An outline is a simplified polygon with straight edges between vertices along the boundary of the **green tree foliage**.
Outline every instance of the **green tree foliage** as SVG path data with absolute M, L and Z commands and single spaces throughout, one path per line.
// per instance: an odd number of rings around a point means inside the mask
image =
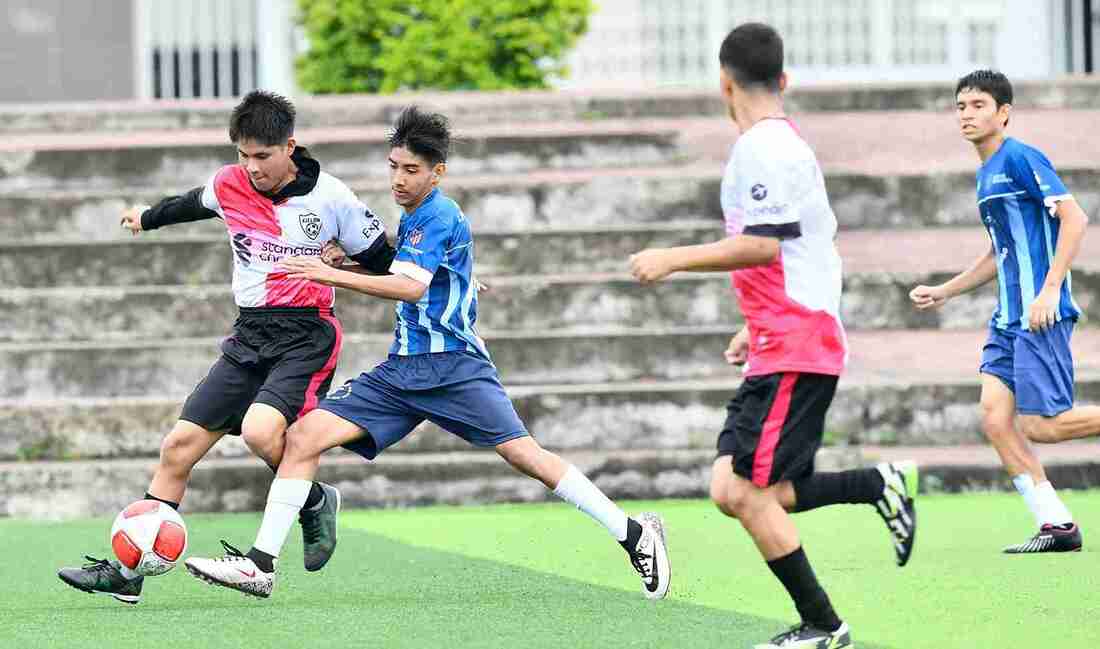
M 300 18 L 311 47 L 297 62 L 299 82 L 304 90 L 315 93 L 392 92 L 405 89 L 486 90 L 546 87 L 548 77 L 567 74 L 563 58 L 586 30 L 592 0 L 298 0 Z

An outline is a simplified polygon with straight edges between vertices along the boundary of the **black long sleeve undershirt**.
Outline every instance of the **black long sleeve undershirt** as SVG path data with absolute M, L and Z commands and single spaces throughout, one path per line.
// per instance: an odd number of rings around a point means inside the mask
M 168 225 L 191 222 L 213 218 L 219 218 L 218 213 L 203 206 L 202 199 L 203 187 L 197 187 L 179 196 L 172 196 L 165 198 L 144 212 L 141 217 L 142 230 L 152 230 Z
M 369 248 L 355 255 L 348 256 L 366 270 L 374 274 L 381 275 L 390 274 L 389 269 L 397 251 L 389 242 L 386 236 L 382 233 Z

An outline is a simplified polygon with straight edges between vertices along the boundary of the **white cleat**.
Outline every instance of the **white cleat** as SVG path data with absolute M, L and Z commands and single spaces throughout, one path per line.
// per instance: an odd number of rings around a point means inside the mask
M 667 594 L 670 582 L 670 564 L 668 556 L 663 522 L 659 515 L 648 511 L 639 515 L 635 520 L 642 528 L 642 533 L 634 548 L 627 549 L 631 563 L 642 580 L 643 592 L 648 599 L 663 599 Z
M 272 592 L 275 579 L 275 572 L 267 573 L 258 568 L 254 562 L 224 540 L 220 541 L 227 552 L 223 557 L 212 559 L 193 557 L 185 560 L 185 566 L 190 574 L 210 584 L 229 588 L 257 598 L 268 598 Z

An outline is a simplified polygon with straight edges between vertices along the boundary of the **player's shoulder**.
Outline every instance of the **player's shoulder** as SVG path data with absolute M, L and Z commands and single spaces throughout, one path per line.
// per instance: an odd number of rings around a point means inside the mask
M 340 201 L 353 201 L 357 199 L 354 193 L 343 181 L 332 175 L 324 171 L 320 171 L 317 178 L 317 182 L 313 191 L 319 198 Z
M 1038 148 L 1014 138 L 1006 138 L 1003 146 L 1009 159 L 1021 159 L 1040 160 L 1047 164 L 1051 164 L 1046 155 Z
M 216 188 L 227 185 L 234 186 L 242 186 L 249 183 L 247 174 L 243 168 L 238 164 L 228 164 L 219 168 L 211 177 L 211 183 Z
M 758 123 L 741 135 L 735 144 L 734 151 L 736 157 L 742 160 L 767 163 L 799 162 L 815 158 L 812 150 L 790 122 L 784 119 L 767 119 Z

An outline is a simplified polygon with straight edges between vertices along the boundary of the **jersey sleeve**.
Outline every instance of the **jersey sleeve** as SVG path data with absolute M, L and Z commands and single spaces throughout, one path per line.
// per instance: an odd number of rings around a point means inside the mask
M 203 187 L 201 193 L 201 206 L 217 213 L 219 217 L 224 218 L 220 204 L 215 189 L 215 185 L 221 172 L 220 171 L 210 177 L 207 182 Z
M 336 208 L 337 229 L 338 233 L 337 241 L 349 256 L 354 256 L 371 248 L 379 238 L 385 238 L 385 228 L 382 219 L 375 215 L 360 201 L 349 190 L 347 199 Z
M 815 167 L 814 162 L 786 158 L 760 151 L 759 143 L 739 151 L 735 161 L 733 202 L 741 207 L 743 222 L 742 234 L 787 239 L 797 238 L 802 235 L 797 206 L 806 188 L 812 186 L 812 177 Z
M 1022 147 L 1009 158 L 1006 170 L 1016 184 L 1024 189 L 1029 196 L 1042 203 L 1053 217 L 1058 201 L 1072 199 L 1073 197 L 1063 183 L 1048 158 L 1039 151 Z
M 406 276 L 426 285 L 430 285 L 434 274 L 444 259 L 451 235 L 450 219 L 439 214 L 410 225 L 390 266 L 390 272 Z

